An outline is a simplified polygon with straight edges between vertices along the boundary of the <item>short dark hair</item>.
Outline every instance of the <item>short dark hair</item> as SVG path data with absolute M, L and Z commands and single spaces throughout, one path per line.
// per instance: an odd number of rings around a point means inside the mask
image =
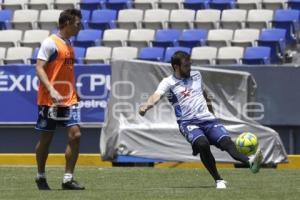
M 65 10 L 60 13 L 59 20 L 59 28 L 61 29 L 65 27 L 67 22 L 70 21 L 70 22 L 74 22 L 76 16 L 80 18 L 81 20 L 82 16 L 81 11 L 77 9 L 67 9 Z
M 178 51 L 176 52 L 175 52 L 171 58 L 171 64 L 174 70 L 175 70 L 174 66 L 177 65 L 181 65 L 182 60 L 189 59 L 190 59 L 190 55 L 187 53 L 183 51 Z

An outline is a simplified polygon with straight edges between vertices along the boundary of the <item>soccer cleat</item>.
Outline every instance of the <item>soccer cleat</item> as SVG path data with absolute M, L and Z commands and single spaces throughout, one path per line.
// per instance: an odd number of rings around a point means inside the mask
M 259 148 L 256 152 L 254 157 L 252 157 L 254 158 L 249 160 L 250 165 L 250 169 L 252 172 L 253 173 L 258 173 L 260 169 L 263 158 L 262 152 Z
M 225 189 L 227 188 L 226 184 L 227 186 L 227 181 L 223 180 L 216 180 L 216 189 Z
M 84 186 L 78 185 L 80 184 L 76 181 L 72 179 L 72 180 L 65 183 L 62 183 L 62 189 L 65 190 L 84 190 L 85 188 Z
M 35 181 L 39 190 L 51 190 L 47 182 L 46 178 L 36 178 Z

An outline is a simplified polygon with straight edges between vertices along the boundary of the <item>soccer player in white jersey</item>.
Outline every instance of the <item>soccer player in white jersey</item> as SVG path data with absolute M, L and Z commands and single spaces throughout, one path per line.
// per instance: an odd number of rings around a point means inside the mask
M 222 124 L 221 125 L 212 112 L 212 108 L 202 85 L 202 78 L 200 72 L 196 71 L 191 71 L 191 66 L 190 55 L 182 51 L 178 51 L 172 56 L 171 63 L 175 73 L 163 79 L 158 86 L 157 90 L 148 98 L 147 102 L 140 106 L 139 113 L 142 116 L 157 103 L 161 99 L 163 95 L 166 95 L 174 108 L 177 121 L 181 133 L 192 146 L 193 154 L 195 156 L 199 154 L 202 162 L 214 179 L 216 184 L 216 188 L 221 189 L 227 188 L 226 187 L 227 182 L 221 178 L 216 167 L 215 159 L 210 150 L 210 144 L 214 145 L 222 150 L 227 152 L 236 160 L 248 165 L 253 173 L 257 173 L 259 171 L 262 159 L 262 155 L 261 150 L 258 150 L 253 158 L 249 158 L 238 151 L 234 143 L 231 139 L 228 132 Z

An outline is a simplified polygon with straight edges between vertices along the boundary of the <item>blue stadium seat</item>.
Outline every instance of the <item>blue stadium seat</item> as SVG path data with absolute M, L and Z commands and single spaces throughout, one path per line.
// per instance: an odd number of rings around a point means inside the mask
M 185 0 L 183 3 L 184 8 L 187 9 L 191 9 L 196 11 L 202 9 L 208 9 L 209 7 L 209 0 Z
M 300 10 L 300 0 L 288 0 L 287 4 L 288 6 L 288 8 L 298 10 Z
M 179 46 L 192 48 L 198 46 L 204 46 L 205 44 L 205 40 L 207 39 L 208 31 L 207 29 L 187 29 L 183 30 L 180 40 L 178 41 L 179 45 Z
M 105 4 L 106 8 L 109 9 L 117 10 L 118 11 L 124 9 L 128 9 L 132 7 L 132 3 L 131 5 L 132 1 L 130 0 L 107 0 L 107 2 Z
M 34 48 L 32 55 L 32 57 L 30 59 L 30 63 L 32 64 L 36 64 L 37 60 L 38 52 L 39 52 L 39 48 Z
M 84 30 L 85 29 L 87 28 L 87 24 L 90 20 L 91 16 L 91 11 L 89 10 L 81 10 L 82 17 L 81 22 L 83 26 Z
M 99 9 L 104 8 L 105 5 L 104 4 L 105 0 L 81 0 L 79 4 L 80 5 L 80 9 L 86 10 L 90 10 L 90 11 Z
M 166 48 L 167 47 L 171 47 L 178 46 L 177 43 L 178 40 L 180 39 L 181 31 L 176 29 L 160 29 L 156 31 L 155 38 L 153 42 L 152 40 L 152 46 L 157 47 L 162 47 Z
M 183 51 L 189 54 L 191 53 L 191 49 L 186 47 L 170 47 L 166 48 L 165 56 L 164 61 L 165 62 L 171 63 L 169 62 L 171 62 L 171 58 L 175 52 L 179 51 Z
M 86 48 L 92 46 L 96 46 L 100 45 L 100 43 L 102 36 L 102 31 L 100 30 L 84 29 L 86 30 L 81 30 L 78 34 L 76 38 L 73 42 L 73 45 L 76 47 L 82 47 Z
M 272 22 L 273 27 L 276 28 L 281 28 L 286 30 L 286 39 L 287 45 L 295 45 L 298 38 L 297 34 L 298 34 L 300 28 L 299 23 L 300 16 L 300 12 L 299 10 L 285 9 L 279 9 L 275 11 L 274 19 Z
M 2 30 L 10 28 L 10 21 L 11 21 L 13 16 L 13 12 L 10 10 L 0 10 L 0 30 Z
M 142 60 L 157 61 L 163 61 L 164 55 L 164 53 L 165 49 L 161 47 L 143 47 L 145 48 L 141 48 L 138 57 L 138 59 Z
M 268 47 L 247 47 L 244 53 L 244 57 L 242 58 L 242 62 L 243 64 L 252 65 L 261 65 L 270 64 L 271 49 Z
M 83 60 L 85 56 L 86 48 L 80 47 L 74 47 L 75 61 L 76 64 L 83 64 Z
M 94 10 L 92 13 L 91 21 L 89 22 L 88 23 L 88 27 L 91 29 L 99 29 L 103 31 L 107 29 L 115 28 L 115 26 L 114 21 L 117 20 L 117 10 L 103 9 L 101 10 Z
M 270 47 L 271 49 L 271 63 L 278 64 L 283 62 L 286 50 L 286 42 L 285 38 L 286 34 L 286 30 L 285 29 L 281 29 L 272 28 L 268 29 L 263 29 L 261 33 L 258 42 L 257 40 L 258 46 L 263 46 Z
M 217 9 L 222 11 L 223 10 L 227 9 L 231 9 L 235 7 L 235 1 L 233 0 L 211 0 L 209 3 L 210 10 L 211 9 Z

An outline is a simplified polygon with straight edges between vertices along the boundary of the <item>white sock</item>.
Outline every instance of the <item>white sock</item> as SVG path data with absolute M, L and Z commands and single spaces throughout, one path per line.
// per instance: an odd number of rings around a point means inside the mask
M 42 178 L 46 178 L 46 173 L 44 172 L 42 173 L 37 173 L 36 179 L 37 178 L 38 179 Z
M 251 168 L 252 163 L 253 164 L 255 156 L 254 155 L 250 155 L 252 156 L 249 156 L 249 160 L 248 161 Z
M 63 179 L 63 183 L 65 183 L 72 180 L 73 178 L 73 174 L 69 173 L 65 173 Z

